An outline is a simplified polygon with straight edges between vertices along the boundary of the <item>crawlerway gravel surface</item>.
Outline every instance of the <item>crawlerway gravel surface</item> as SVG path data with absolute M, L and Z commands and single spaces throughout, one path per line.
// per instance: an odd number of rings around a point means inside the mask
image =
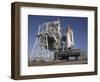
M 48 62 L 40 61 L 36 62 L 36 61 L 29 63 L 28 67 L 29 66 L 41 66 L 54 65 L 70 65 L 83 64 L 87 64 L 87 60 L 76 60 L 78 61 L 74 60 L 70 60 L 68 61 L 62 60 L 58 60 L 60 61 L 56 61 Z

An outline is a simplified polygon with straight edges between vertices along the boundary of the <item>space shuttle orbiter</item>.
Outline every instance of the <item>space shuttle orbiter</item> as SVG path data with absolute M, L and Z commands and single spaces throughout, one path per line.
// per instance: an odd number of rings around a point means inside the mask
M 70 25 L 68 25 L 67 28 L 67 49 L 73 49 L 75 45 L 74 40 L 73 30 L 72 30 Z

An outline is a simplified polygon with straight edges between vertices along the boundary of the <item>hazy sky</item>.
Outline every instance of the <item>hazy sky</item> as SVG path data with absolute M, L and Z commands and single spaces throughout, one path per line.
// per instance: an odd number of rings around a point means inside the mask
M 32 49 L 33 48 L 36 37 L 35 35 L 36 35 L 38 30 L 38 26 L 43 23 L 51 21 L 57 21 L 58 19 L 59 18 L 61 25 L 62 30 L 65 30 L 67 26 L 67 25 L 71 25 L 72 27 L 72 28 L 74 35 L 75 47 L 78 48 L 83 49 L 81 50 L 87 51 L 88 48 L 87 47 L 88 43 L 87 42 L 88 35 L 87 37 L 88 31 L 88 26 L 87 28 L 88 24 L 88 19 L 83 17 L 70 17 L 69 16 L 67 17 L 68 16 L 64 17 L 60 16 L 62 17 L 58 16 L 42 16 L 38 15 L 40 16 L 34 15 L 29 15 L 28 18 L 28 53 L 30 56 Z

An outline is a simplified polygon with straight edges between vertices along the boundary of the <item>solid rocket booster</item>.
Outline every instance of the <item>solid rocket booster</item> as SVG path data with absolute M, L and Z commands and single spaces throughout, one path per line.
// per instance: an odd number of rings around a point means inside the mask
M 74 43 L 74 39 L 73 30 L 72 30 L 70 25 L 68 25 L 67 28 L 67 49 L 71 49 L 74 48 L 75 44 Z

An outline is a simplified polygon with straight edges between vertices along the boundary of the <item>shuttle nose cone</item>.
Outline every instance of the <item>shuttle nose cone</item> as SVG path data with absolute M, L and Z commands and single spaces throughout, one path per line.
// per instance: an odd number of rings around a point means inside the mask
M 70 32 L 72 30 L 70 25 L 67 25 L 67 32 Z

